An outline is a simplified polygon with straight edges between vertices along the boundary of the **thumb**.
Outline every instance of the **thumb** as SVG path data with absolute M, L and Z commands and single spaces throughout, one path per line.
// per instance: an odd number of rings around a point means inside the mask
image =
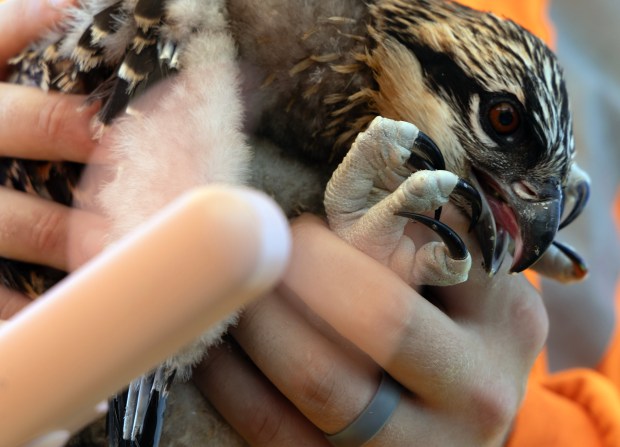
M 0 358 L 8 360 L 0 364 L 0 376 L 10 387 L 0 387 L 0 418 L 7 429 L 0 432 L 0 445 L 21 445 L 29 440 L 60 429 L 71 430 L 77 415 L 101 402 L 134 378 L 160 363 L 245 303 L 265 293 L 282 276 L 288 260 L 290 243 L 288 222 L 276 204 L 264 194 L 242 188 L 208 187 L 183 195 L 140 228 L 114 244 L 58 285 L 0 329 Z

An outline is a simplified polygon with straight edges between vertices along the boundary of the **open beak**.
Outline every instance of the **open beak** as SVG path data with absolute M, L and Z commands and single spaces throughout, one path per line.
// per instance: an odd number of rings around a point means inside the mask
M 560 225 L 562 206 L 562 190 L 559 182 L 553 180 L 534 183 L 516 182 L 508 186 L 502 186 L 483 175 L 482 186 L 474 174 L 472 182 L 479 191 L 483 192 L 481 217 L 475 230 L 481 247 L 485 269 L 491 274 L 496 274 L 512 242 L 513 261 L 510 271 L 515 273 L 523 271 L 535 263 L 544 253 L 553 241 Z
M 559 227 L 562 209 L 562 190 L 558 182 L 549 181 L 536 187 L 536 193 L 532 199 L 524 199 L 517 194 L 511 199 L 519 231 L 514 237 L 515 247 L 513 257 L 513 263 L 511 267 L 511 272 L 521 272 L 535 263 L 544 253 L 554 240 Z

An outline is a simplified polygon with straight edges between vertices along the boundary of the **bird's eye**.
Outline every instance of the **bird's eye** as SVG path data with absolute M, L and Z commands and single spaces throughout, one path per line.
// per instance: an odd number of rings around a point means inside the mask
M 509 102 L 499 102 L 490 108 L 488 117 L 492 128 L 499 134 L 505 136 L 514 133 L 519 128 L 520 122 L 520 117 L 519 112 L 515 106 Z

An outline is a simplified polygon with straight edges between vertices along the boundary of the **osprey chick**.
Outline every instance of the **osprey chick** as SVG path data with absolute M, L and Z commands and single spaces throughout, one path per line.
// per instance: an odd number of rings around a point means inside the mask
M 109 138 L 116 160 L 115 177 L 98 196 L 113 225 L 112 240 L 127 232 L 183 190 L 196 185 L 215 182 L 244 183 L 261 176 L 275 178 L 270 188 L 293 215 L 298 201 L 326 188 L 325 208 L 331 227 L 347 240 L 388 265 L 413 284 L 453 284 L 466 279 L 472 260 L 458 236 L 440 222 L 439 207 L 451 201 L 470 217 L 480 243 L 486 269 L 493 274 L 509 252 L 513 256 L 511 271 L 518 272 L 530 267 L 563 281 L 582 278 L 587 270 L 577 254 L 554 239 L 558 230 L 573 221 L 585 206 L 589 191 L 588 177 L 575 165 L 571 115 L 563 75 L 553 53 L 538 39 L 516 24 L 445 0 L 308 1 L 270 0 L 87 0 L 71 11 L 64 25 L 14 58 L 13 82 L 71 93 L 85 93 L 102 104 L 98 125 Z M 227 321 L 184 352 L 130 386 L 128 393 L 116 400 L 111 412 L 110 431 L 112 445 L 158 445 L 162 407 L 175 370 L 183 376 L 227 327 Z M 71 204 L 82 167 L 78 165 L 3 159 L 0 166 L 2 184 Z M 294 170 L 283 170 L 278 160 L 262 163 L 263 153 L 251 160 L 242 132 L 241 90 L 246 101 L 246 122 L 283 149 L 276 156 L 309 166 L 318 179 L 310 192 Z M 45 291 L 62 273 L 2 259 L 0 270 L 4 283 L 35 296 Z M 432 227 L 444 240 L 415 249 L 403 233 L 409 217 Z M 322 209 L 320 202 L 303 206 L 314 211 Z M 159 423 L 147 427 L 151 416 Z

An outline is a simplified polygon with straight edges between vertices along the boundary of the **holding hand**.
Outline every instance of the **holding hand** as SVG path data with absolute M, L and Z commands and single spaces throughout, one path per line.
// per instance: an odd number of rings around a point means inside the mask
M 249 307 L 237 328 L 232 331 L 234 341 L 211 352 L 195 377 L 199 388 L 228 421 L 253 445 L 305 445 L 329 445 L 323 433 L 338 433 L 362 413 L 375 394 L 384 371 L 401 384 L 400 401 L 393 414 L 378 414 L 374 419 L 388 418 L 387 423 L 367 445 L 489 445 L 498 446 L 503 444 L 524 393 L 529 370 L 545 339 L 547 327 L 546 315 L 540 297 L 522 276 L 508 275 L 504 269 L 491 279 L 482 269 L 474 240 L 465 241 L 472 250 L 474 262 L 468 283 L 428 291 L 431 302 L 414 291 L 394 273 L 341 240 L 316 218 L 305 216 L 293 224 L 293 259 L 282 284 L 273 295 Z M 465 236 L 467 223 L 448 208 L 444 212 L 448 223 Z M 363 433 L 367 426 L 355 426 L 352 434 L 369 437 L 374 433 Z M 362 444 L 358 442 L 333 444 L 339 446 Z
M 393 272 L 336 237 L 320 220 L 305 215 L 293 224 L 294 250 L 291 264 L 281 286 L 269 296 L 249 307 L 238 327 L 232 330 L 231 343 L 214 349 L 196 374 L 196 383 L 217 409 L 252 445 L 329 445 L 323 433 L 343 435 L 336 445 L 343 446 L 371 439 L 366 445 L 501 445 L 505 440 L 524 393 L 527 376 L 546 336 L 547 320 L 540 298 L 521 276 L 509 276 L 504 269 L 490 279 L 480 265 L 475 240 L 465 240 L 474 260 L 467 284 L 424 291 L 426 298 L 414 291 Z M 81 109 L 85 98 L 0 83 L 0 156 L 50 160 L 90 161 L 96 146 L 88 129 L 96 108 Z M 104 224 L 101 217 L 1 187 L 0 200 L 5 205 L 0 213 L 0 254 L 5 257 L 71 270 L 101 250 Z M 54 7 L 32 0 L 10 0 L 0 6 L 0 75 L 6 80 L 7 60 L 61 16 Z M 29 299 L 0 287 L 0 318 L 7 318 L 27 303 Z M 387 395 L 393 403 L 370 419 L 377 427 L 353 422 L 369 404 Z M 445 210 L 443 217 L 460 235 L 467 235 L 467 222 Z M 379 384 L 388 375 L 398 382 L 387 382 L 376 397 Z M 69 228 L 74 241 L 73 252 L 67 252 Z
M 62 160 L 86 163 L 92 162 L 96 143 L 91 137 L 90 122 L 96 111 L 96 106 L 83 109 L 85 97 L 66 95 L 0 82 L 0 156 L 42 160 Z M 104 222 L 99 216 L 83 211 L 70 209 L 44 199 L 2 187 L 0 191 L 0 201 L 3 205 L 0 211 L 0 252 L 3 257 L 46 265 L 64 270 L 72 270 L 102 249 Z M 0 80 L 6 80 L 9 59 L 63 16 L 61 10 L 50 3 L 38 0 L 10 0 L 0 5 Z M 0 319 L 6 319 L 28 303 L 29 298 L 0 286 Z M 72 240 L 79 241 L 68 251 L 69 226 Z

